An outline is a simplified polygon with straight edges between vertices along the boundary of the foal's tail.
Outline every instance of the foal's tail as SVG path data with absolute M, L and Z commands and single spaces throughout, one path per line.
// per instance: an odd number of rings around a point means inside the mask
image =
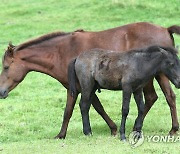
M 76 96 L 78 93 L 78 91 L 76 85 L 78 81 L 75 70 L 75 65 L 76 59 L 74 59 L 69 63 L 68 68 L 68 80 L 70 93 L 72 97 Z

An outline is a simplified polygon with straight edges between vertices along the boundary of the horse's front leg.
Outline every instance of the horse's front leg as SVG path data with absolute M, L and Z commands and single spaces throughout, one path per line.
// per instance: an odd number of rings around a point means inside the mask
M 124 141 L 126 140 L 125 131 L 125 127 L 127 116 L 129 112 L 129 108 L 130 100 L 132 92 L 131 93 L 131 88 L 126 87 L 128 88 L 123 88 L 123 95 L 122 110 L 122 118 L 120 128 L 120 139 Z
M 65 109 L 64 114 L 63 121 L 60 132 L 59 133 L 55 138 L 61 139 L 65 139 L 67 130 L 68 124 L 73 112 L 74 107 L 78 94 L 72 97 L 69 90 L 67 90 L 67 100 Z
M 177 116 L 176 103 L 176 98 L 174 93 L 169 82 L 169 81 L 165 75 L 161 74 L 155 78 L 157 79 L 157 80 L 166 98 L 168 105 L 169 105 L 172 119 L 172 127 L 169 133 L 171 135 L 176 134 L 176 132 L 177 132 L 179 128 L 179 124 Z
M 143 124 L 143 119 L 144 107 L 144 103 L 143 98 L 142 89 L 140 89 L 136 91 L 132 94 L 134 94 L 134 98 L 137 105 L 138 111 L 138 115 L 135 121 L 134 127 L 133 130 L 138 132 L 141 133 L 141 131 Z
M 96 94 L 94 94 L 92 100 L 93 98 L 92 103 L 92 104 L 95 109 L 101 116 L 106 122 L 111 130 L 111 135 L 116 135 L 117 133 L 117 126 L 116 125 L 110 118 L 104 110 L 104 109 Z

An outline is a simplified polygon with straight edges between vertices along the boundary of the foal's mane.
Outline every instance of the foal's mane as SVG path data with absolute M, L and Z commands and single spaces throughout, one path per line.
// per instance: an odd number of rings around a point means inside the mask
M 150 54 L 154 52 L 161 52 L 160 48 L 161 49 L 163 49 L 170 53 L 174 55 L 177 55 L 178 54 L 178 50 L 176 48 L 172 47 L 167 47 L 159 46 L 153 45 L 155 46 L 150 46 L 146 48 L 134 50 L 132 50 L 129 52 L 133 54 L 134 53 L 149 53 Z
M 39 37 L 28 41 L 23 43 L 19 45 L 15 48 L 15 51 L 18 51 L 33 45 L 35 45 L 48 40 L 61 36 L 65 36 L 70 34 L 72 33 L 60 32 L 52 32 L 54 33 L 50 33 Z
M 152 50 L 157 51 L 155 50 L 160 51 L 160 48 L 166 50 L 166 51 L 171 53 L 175 55 L 178 54 L 178 50 L 176 48 L 172 47 L 168 47 L 156 46 L 150 46 L 148 49 L 149 52 L 153 52 L 154 51 Z M 156 49 L 159 48 L 159 50 Z

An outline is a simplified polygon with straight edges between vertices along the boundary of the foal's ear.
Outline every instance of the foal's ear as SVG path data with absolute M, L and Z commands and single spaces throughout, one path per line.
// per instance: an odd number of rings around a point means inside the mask
M 168 56 L 168 52 L 164 49 L 159 47 L 160 52 L 165 55 Z

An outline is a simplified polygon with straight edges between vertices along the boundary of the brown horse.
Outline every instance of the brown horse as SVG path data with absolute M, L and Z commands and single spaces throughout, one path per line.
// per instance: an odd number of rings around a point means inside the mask
M 64 87 L 67 88 L 67 100 L 62 127 L 60 132 L 57 136 L 57 138 L 65 138 L 68 125 L 70 118 L 71 118 L 76 99 L 78 95 L 72 97 L 69 92 L 68 87 L 67 71 L 68 65 L 72 58 L 76 57 L 83 51 L 94 48 L 100 48 L 109 50 L 120 51 L 126 51 L 132 49 L 138 48 L 142 48 L 153 44 L 164 46 L 174 46 L 174 42 L 172 34 L 175 33 L 180 34 L 180 26 L 172 26 L 168 28 L 164 28 L 156 25 L 144 22 L 135 23 L 107 30 L 98 32 L 88 32 L 81 30 L 70 33 L 66 33 L 60 32 L 48 34 L 33 40 L 24 43 L 17 46 L 9 45 L 5 53 L 3 60 L 3 69 L 0 78 L 0 95 L 2 98 L 6 98 L 9 92 L 17 86 L 24 78 L 28 72 L 33 71 L 41 72 L 49 75 L 61 82 Z M 161 88 L 165 95 L 167 101 L 170 108 L 172 119 L 172 129 L 170 130 L 170 134 L 174 134 L 178 130 L 179 126 L 176 109 L 175 96 L 174 92 L 173 92 L 169 82 L 165 75 L 161 74 L 156 78 Z M 144 118 L 149 110 L 157 99 L 158 98 L 153 85 L 153 80 L 151 80 L 145 87 L 143 90 L 145 98 L 145 109 Z M 109 117 L 104 110 L 101 104 L 96 95 L 92 99 L 93 105 L 96 110 L 102 117 L 106 122 L 110 128 L 112 134 L 116 134 L 117 127 L 113 121 Z

